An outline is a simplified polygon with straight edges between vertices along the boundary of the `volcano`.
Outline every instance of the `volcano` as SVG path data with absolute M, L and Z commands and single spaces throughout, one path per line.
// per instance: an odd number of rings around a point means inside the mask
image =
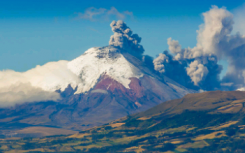
M 58 100 L 40 101 L 33 103 L 28 103 L 18 104 L 14 106 L 1 109 L 0 114 L 0 129 L 3 133 L 15 133 L 20 134 L 23 129 L 33 127 L 41 127 L 58 128 L 76 131 L 82 130 L 107 123 L 119 118 L 138 112 L 143 111 L 159 104 L 165 101 L 180 98 L 189 93 L 193 93 L 197 91 L 188 89 L 165 76 L 159 75 L 144 59 L 143 48 L 140 44 L 140 39 L 137 34 L 133 34 L 123 21 L 114 22 L 111 25 L 114 33 L 110 41 L 109 46 L 103 47 L 94 47 L 86 51 L 82 55 L 71 61 L 62 61 L 62 69 L 66 69 L 65 73 L 59 69 L 55 69 L 59 75 L 54 77 L 46 73 L 44 78 L 32 80 L 31 85 L 40 88 L 45 91 L 60 93 L 60 97 Z M 67 72 L 69 71 L 73 77 L 69 78 Z M 32 131 L 32 133 L 38 133 L 38 131 Z

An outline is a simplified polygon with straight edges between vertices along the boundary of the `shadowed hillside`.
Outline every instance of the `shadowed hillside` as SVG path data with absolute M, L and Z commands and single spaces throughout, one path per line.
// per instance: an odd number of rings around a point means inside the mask
M 135 117 L 146 116 L 150 116 L 158 113 L 162 113 L 170 115 L 171 114 L 178 114 L 184 111 L 184 110 L 203 111 L 208 111 L 218 113 L 218 112 L 223 113 L 235 113 L 241 111 L 239 110 L 244 111 L 243 106 L 243 102 L 245 102 L 245 92 L 239 91 L 231 91 L 227 92 L 221 91 L 209 91 L 211 92 L 206 92 L 193 94 L 189 94 L 180 99 L 179 99 L 168 101 L 148 110 L 139 114 L 135 115 Z M 223 106 L 227 106 L 223 108 L 220 107 Z
M 244 112 L 245 92 L 237 91 L 230 91 L 228 92 L 218 91 L 193 94 L 189 94 L 180 99 L 168 101 L 146 111 L 133 115 L 125 117 L 105 125 L 87 130 L 73 135 L 65 136 L 57 136 L 40 138 L 20 139 L 5 139 L 0 142 L 2 151 L 20 151 L 51 152 L 101 152 L 166 152 L 170 153 L 191 152 L 201 153 L 214 152 L 245 152 L 245 117 Z

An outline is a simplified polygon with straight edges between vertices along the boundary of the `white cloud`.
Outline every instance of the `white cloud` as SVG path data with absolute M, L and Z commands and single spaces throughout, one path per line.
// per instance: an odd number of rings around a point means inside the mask
M 111 7 L 110 9 L 100 8 L 91 7 L 87 9 L 86 9 L 84 13 L 79 12 L 77 18 L 78 19 L 83 19 L 92 21 L 105 20 L 110 20 L 113 16 L 116 19 L 124 19 L 128 17 L 133 17 L 133 13 L 128 11 L 119 12 L 115 7 Z
M 54 91 L 58 89 L 64 90 L 70 83 L 72 87 L 75 88 L 77 84 L 81 81 L 78 77 L 77 75 L 76 75 L 68 69 L 67 65 L 69 61 L 61 60 L 62 61 L 54 62 L 49 62 L 42 66 L 39 66 L 39 65 L 34 68 L 23 73 L 23 75 L 33 86 L 40 87 L 45 90 L 48 91 Z
M 42 66 L 39 65 L 32 69 L 22 73 L 9 70 L 0 71 L 0 107 L 5 107 L 26 102 L 48 101 L 50 100 L 55 101 L 59 99 L 60 95 L 55 91 L 59 89 L 63 90 L 70 84 L 74 88 L 80 80 L 77 76 L 68 69 L 67 66 L 68 61 L 60 61 L 56 62 L 50 62 Z
M 198 39 L 197 47 L 202 49 L 203 54 L 212 54 L 221 55 L 222 50 L 219 43 L 222 41 L 227 41 L 227 39 L 226 39 L 231 32 L 234 21 L 233 20 L 233 15 L 228 11 L 224 8 L 218 8 L 217 6 L 213 6 L 208 12 L 203 13 L 204 20 L 204 24 L 201 25 L 199 31 L 198 29 L 198 34 L 197 41 Z
M 20 104 L 28 102 L 32 102 L 49 101 L 55 101 L 59 99 L 60 97 L 59 93 L 55 92 L 44 91 L 43 89 L 37 87 L 33 87 L 30 83 L 19 83 L 12 85 L 2 88 L 0 88 L 0 107 L 4 107 L 13 106 L 16 104 Z

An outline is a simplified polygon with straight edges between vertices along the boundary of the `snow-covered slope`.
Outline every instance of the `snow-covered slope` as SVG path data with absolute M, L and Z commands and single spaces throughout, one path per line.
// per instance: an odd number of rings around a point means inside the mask
M 122 84 L 124 87 L 129 88 L 130 78 L 133 77 L 139 78 L 143 76 L 143 73 L 136 67 L 125 59 L 125 57 L 121 54 L 117 52 L 117 49 L 110 46 L 102 48 L 92 48 L 86 51 L 84 54 L 68 63 L 68 69 L 72 71 L 73 73 L 77 75 L 80 80 L 79 84 L 77 84 L 78 88 L 76 93 L 83 93 L 88 91 L 95 86 L 95 85 L 100 77 L 105 74 L 109 76 L 113 79 Z

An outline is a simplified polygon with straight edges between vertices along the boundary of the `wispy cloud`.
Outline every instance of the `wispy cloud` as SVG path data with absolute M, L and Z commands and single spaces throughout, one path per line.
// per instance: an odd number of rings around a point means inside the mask
M 110 20 L 111 18 L 120 19 L 122 20 L 128 17 L 131 18 L 133 18 L 133 13 L 129 11 L 127 11 L 119 12 L 115 7 L 111 7 L 110 9 L 101 8 L 89 7 L 91 8 L 87 8 L 84 13 L 79 12 L 77 17 L 75 18 L 80 19 L 81 19 L 93 21 L 106 20 Z
M 95 32 L 99 34 L 103 34 L 101 32 L 96 29 L 92 28 L 93 27 L 88 27 L 88 29 Z

